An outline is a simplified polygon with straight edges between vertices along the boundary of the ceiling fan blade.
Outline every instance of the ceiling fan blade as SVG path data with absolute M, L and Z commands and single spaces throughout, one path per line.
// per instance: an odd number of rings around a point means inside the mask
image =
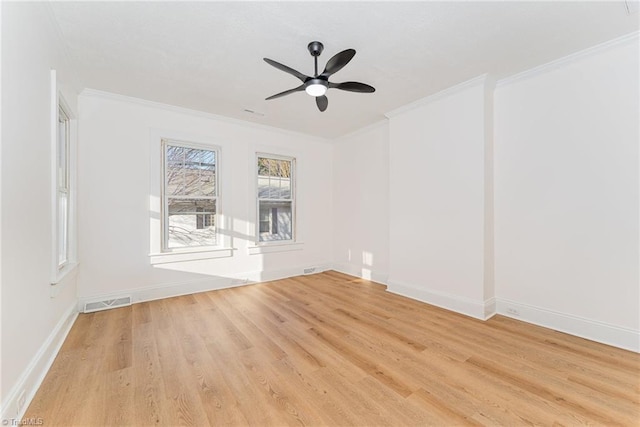
M 298 87 L 288 90 L 282 92 L 271 96 L 265 99 L 265 100 L 269 100 L 281 97 L 296 92 L 303 91 L 304 89 L 304 84 Z
M 328 103 L 328 99 L 327 97 L 323 95 L 323 96 L 316 97 L 316 103 L 320 111 L 323 112 L 327 109 Z
M 325 69 L 321 75 L 325 77 L 328 77 L 341 69 L 350 62 L 356 53 L 355 49 L 347 49 L 333 56 L 327 63 Z
M 263 58 L 265 62 L 280 70 L 288 73 L 296 77 L 302 81 L 303 82 L 310 77 L 307 76 L 287 66 L 267 58 Z
M 375 92 L 375 88 L 369 85 L 363 83 L 357 82 L 345 82 L 341 83 L 329 83 L 329 88 L 333 88 L 347 91 L 365 93 L 371 93 Z

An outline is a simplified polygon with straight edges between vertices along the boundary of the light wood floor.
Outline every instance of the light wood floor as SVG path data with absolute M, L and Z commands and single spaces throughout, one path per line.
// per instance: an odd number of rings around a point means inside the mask
M 400 426 L 405 425 L 491 425 L 514 426 L 541 425 L 640 425 L 640 355 L 499 316 L 482 322 L 385 292 L 385 287 L 334 272 L 138 304 L 129 307 L 79 316 L 55 362 L 25 416 L 42 418 L 46 426 L 159 425 L 250 425 L 263 426 L 308 425 Z

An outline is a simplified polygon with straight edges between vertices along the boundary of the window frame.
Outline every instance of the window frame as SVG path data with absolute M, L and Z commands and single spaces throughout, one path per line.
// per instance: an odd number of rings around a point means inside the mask
M 55 298 L 63 287 L 74 279 L 78 267 L 77 252 L 77 127 L 77 114 L 66 101 L 57 80 L 57 71 L 53 68 L 50 73 L 50 218 L 51 245 L 50 250 L 50 297 Z M 60 181 L 59 171 L 60 161 L 60 121 L 62 117 L 65 124 L 64 143 L 64 182 Z M 66 203 L 66 217 L 64 223 L 60 220 L 61 195 L 64 195 Z M 60 255 L 61 241 L 64 249 L 64 255 Z
M 71 255 L 70 246 L 71 235 L 70 230 L 71 190 L 70 175 L 71 125 L 71 116 L 64 102 L 60 99 L 58 103 L 57 123 L 56 130 L 55 173 L 56 179 L 55 185 L 56 191 L 55 214 L 56 252 L 57 269 L 60 273 L 70 262 Z M 64 225 L 61 230 L 60 214 L 61 216 L 61 198 L 66 200 L 65 206 Z M 63 172 L 64 176 L 60 177 L 61 161 L 61 155 L 60 151 L 64 146 L 64 165 Z M 61 143 L 60 125 L 62 124 L 64 128 L 64 142 Z M 62 255 L 61 246 L 61 242 L 64 250 Z
M 194 252 L 202 252 L 222 249 L 224 246 L 222 240 L 220 222 L 222 217 L 221 212 L 221 188 L 219 179 L 220 173 L 220 160 L 221 146 L 205 144 L 173 138 L 162 137 L 160 143 L 161 150 L 160 170 L 161 174 L 160 197 L 161 201 L 160 218 L 161 225 L 160 242 L 160 249 L 162 254 L 176 254 Z M 214 220 L 215 228 L 215 245 L 209 245 L 189 246 L 173 248 L 168 248 L 169 234 L 169 215 L 168 202 L 170 197 L 167 193 L 167 160 L 166 151 L 168 145 L 179 147 L 207 151 L 213 151 L 215 154 L 215 192 L 214 196 L 191 196 L 187 198 L 198 198 L 204 200 L 215 200 L 215 216 Z
M 297 167 L 296 157 L 276 154 L 265 152 L 256 152 L 253 164 L 255 192 L 255 212 L 254 243 L 256 247 L 292 245 L 297 243 L 297 211 L 296 207 L 297 191 L 297 176 L 296 165 Z M 291 162 L 290 179 L 290 199 L 270 199 L 260 198 L 259 191 L 259 185 L 258 181 L 259 177 L 258 164 L 260 158 L 264 158 L 278 160 L 282 160 Z M 260 241 L 260 201 L 276 201 L 291 202 L 291 239 L 283 240 Z

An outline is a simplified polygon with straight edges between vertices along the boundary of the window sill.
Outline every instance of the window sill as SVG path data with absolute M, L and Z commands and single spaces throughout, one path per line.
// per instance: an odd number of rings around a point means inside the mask
M 52 286 L 56 286 L 61 284 L 67 276 L 70 276 L 71 274 L 76 272 L 78 266 L 78 262 L 70 262 L 65 265 L 62 269 L 57 271 L 54 278 L 52 279 L 51 284 Z
M 199 260 L 232 257 L 233 255 L 234 248 L 222 248 L 218 249 L 214 249 L 195 251 L 185 251 L 175 252 L 159 253 L 149 254 L 151 265 L 158 264 L 179 262 L 194 261 Z
M 297 242 L 293 243 L 268 244 L 249 246 L 248 251 L 249 255 L 254 255 L 258 254 L 282 252 L 303 250 L 304 246 L 304 242 Z

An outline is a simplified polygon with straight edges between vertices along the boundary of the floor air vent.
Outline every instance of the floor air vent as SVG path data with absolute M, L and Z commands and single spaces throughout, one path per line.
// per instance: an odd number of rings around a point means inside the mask
M 107 300 L 85 303 L 83 312 L 87 313 L 115 308 L 127 306 L 131 305 L 131 296 L 126 296 L 118 298 L 115 299 Z

